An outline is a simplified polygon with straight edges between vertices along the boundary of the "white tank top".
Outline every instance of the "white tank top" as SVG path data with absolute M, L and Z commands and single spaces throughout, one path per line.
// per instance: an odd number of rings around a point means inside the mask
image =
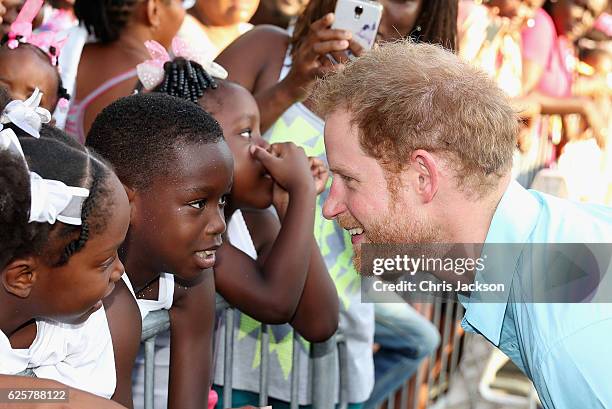
M 145 317 L 151 312 L 164 309 L 169 310 L 172 306 L 174 295 L 174 275 L 169 273 L 161 273 L 159 279 L 158 300 L 136 299 L 140 312 L 142 320 L 144 321 Z M 132 285 L 126 273 L 122 277 L 131 292 L 135 297 L 135 293 Z
M 36 321 L 37 331 L 35 339 L 28 349 L 13 349 L 6 335 L 0 330 L 0 374 L 7 375 L 15 375 L 30 369 L 37 377 L 52 379 L 65 384 L 109 399 L 114 393 L 116 385 L 116 373 L 112 340 L 104 306 L 91 315 L 84 323 L 77 325 L 66 324 L 53 321 L 41 320 Z

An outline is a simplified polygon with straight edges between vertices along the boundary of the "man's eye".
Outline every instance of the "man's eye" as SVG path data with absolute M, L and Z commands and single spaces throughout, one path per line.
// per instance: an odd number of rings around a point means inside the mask
M 206 200 L 198 200 L 187 204 L 190 206 L 196 209 L 200 209 L 204 208 L 206 204 Z
M 227 195 L 223 195 L 219 200 L 219 205 L 220 207 L 224 207 L 226 205 L 227 201 Z
M 239 135 L 249 139 L 252 137 L 252 130 L 250 129 L 244 129 Z

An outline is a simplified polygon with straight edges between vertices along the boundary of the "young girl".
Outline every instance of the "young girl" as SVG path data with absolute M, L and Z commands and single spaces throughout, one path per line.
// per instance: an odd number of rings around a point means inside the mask
M 169 93 L 199 104 L 218 119 L 224 131 L 224 136 L 234 156 L 234 182 L 225 212 L 229 221 L 228 240 L 219 249 L 215 266 L 215 284 L 218 292 L 231 304 L 248 315 L 238 316 L 236 322 L 244 324 L 246 320 L 278 324 L 290 323 L 307 340 L 315 342 L 328 339 L 336 330 L 338 315 L 338 302 L 336 293 L 312 234 L 314 197 L 312 190 L 312 178 L 303 155 L 298 163 L 285 158 L 281 161 L 276 156 L 295 148 L 292 144 L 268 145 L 261 137 L 259 130 L 259 112 L 255 100 L 248 91 L 234 83 L 212 79 L 199 63 L 179 57 L 165 65 L 165 74 L 155 91 Z M 258 370 L 251 366 L 252 359 L 236 360 L 235 386 L 240 389 L 258 389 Z M 319 191 L 323 189 L 327 175 L 319 164 L 314 166 Z M 257 341 L 250 336 L 238 342 L 237 350 L 252 352 L 247 345 Z M 266 208 L 273 204 L 282 222 Z M 172 78 L 184 78 L 184 85 L 173 84 Z M 277 329 L 289 333 L 288 325 Z M 198 78 L 209 78 L 206 84 Z M 217 374 L 223 370 L 217 365 Z
M 0 163 L 0 218 L 0 272 L 3 290 L 0 294 L 0 302 L 4 307 L 0 313 L 0 375 L 23 374 L 52 380 L 130 405 L 129 372 L 138 345 L 139 331 L 133 338 L 118 329 L 129 314 L 125 301 L 134 303 L 126 287 L 119 281 L 124 267 L 117 257 L 117 249 L 125 237 L 129 216 L 129 206 L 121 184 L 107 165 L 92 153 L 74 149 L 58 140 L 48 138 L 45 127 L 40 132 L 41 139 L 29 137 L 18 138 L 16 134 L 39 136 L 38 129 L 32 127 L 31 119 L 25 124 L 19 119 L 38 114 L 33 102 L 12 101 L 2 112 L 3 122 L 16 121 L 0 132 L 3 159 Z M 74 402 L 70 393 L 70 407 L 116 407 L 105 401 L 76 391 Z M 11 376 L 1 376 L 0 383 L 5 387 L 20 385 L 33 387 L 54 384 L 46 382 L 18 380 Z M 105 298 L 114 290 L 114 295 L 109 299 Z
M 85 45 L 78 68 L 74 101 L 71 104 L 66 124 L 66 131 L 84 144 L 85 136 L 97 114 L 106 106 L 120 97 L 130 95 L 136 80 L 135 66 L 148 58 L 147 50 L 143 45 L 144 41 L 155 40 L 167 47 L 179 29 L 185 14 L 180 0 L 77 0 L 74 6 L 75 14 L 88 31 L 96 37 L 97 42 Z
M 7 87 L 13 98 L 24 100 L 37 88 L 41 90 L 43 94 L 41 106 L 53 112 L 58 104 L 62 100 L 66 102 L 70 97 L 64 88 L 57 67 L 58 58 L 63 42 L 58 39 L 61 35 L 50 32 L 42 34 L 35 34 L 31 32 L 33 20 L 42 6 L 42 0 L 28 0 L 23 6 L 16 20 L 11 26 L 10 32 L 2 38 L 0 50 L 0 85 Z

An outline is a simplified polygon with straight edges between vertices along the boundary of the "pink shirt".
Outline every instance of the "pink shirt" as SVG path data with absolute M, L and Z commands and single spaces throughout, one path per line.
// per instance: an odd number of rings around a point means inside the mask
M 535 13 L 533 26 L 524 28 L 521 32 L 523 58 L 544 67 L 542 76 L 535 89 L 546 95 L 554 97 L 564 97 L 571 96 L 573 78 L 571 68 L 572 51 L 566 39 L 557 35 L 552 19 L 541 7 Z

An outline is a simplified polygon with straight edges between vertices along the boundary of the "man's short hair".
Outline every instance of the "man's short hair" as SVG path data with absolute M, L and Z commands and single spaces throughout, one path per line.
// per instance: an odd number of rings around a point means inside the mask
M 436 45 L 403 41 L 386 44 L 349 63 L 346 68 L 317 82 L 314 94 L 319 112 L 327 116 L 340 108 L 349 111 L 352 125 L 358 127 L 360 146 L 365 153 L 377 159 L 386 170 L 396 174 L 408 165 L 409 157 L 414 150 L 421 149 L 443 155 L 456 173 L 458 188 L 478 195 L 487 194 L 510 169 L 518 132 L 518 117 L 511 107 L 506 96 L 487 75 L 466 63 L 450 52 Z

